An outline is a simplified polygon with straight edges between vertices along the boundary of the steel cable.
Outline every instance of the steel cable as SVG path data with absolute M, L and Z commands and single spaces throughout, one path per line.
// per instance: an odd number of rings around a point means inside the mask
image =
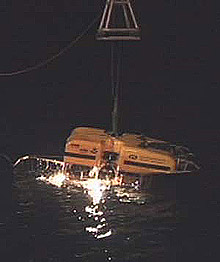
M 99 18 L 101 16 L 99 15 L 89 24 L 85 30 L 81 32 L 78 36 L 65 47 L 60 51 L 56 54 L 42 62 L 39 63 L 33 66 L 28 67 L 20 70 L 9 72 L 0 72 L 0 77 L 14 76 L 17 75 L 27 73 L 42 67 L 48 64 L 54 60 L 62 55 L 71 48 L 80 40 L 81 40 L 84 35 L 89 31 Z

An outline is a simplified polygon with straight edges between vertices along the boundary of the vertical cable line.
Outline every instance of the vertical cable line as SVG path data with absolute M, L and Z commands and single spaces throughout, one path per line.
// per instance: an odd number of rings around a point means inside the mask
M 65 47 L 58 52 L 58 53 L 47 59 L 33 66 L 28 67 L 20 70 L 9 72 L 0 72 L 0 77 L 8 77 L 17 75 L 30 72 L 37 69 L 42 67 L 50 63 L 54 60 L 62 55 L 71 48 L 80 40 L 81 40 L 84 35 L 89 31 L 99 18 L 101 16 L 99 15 L 87 26 L 85 30 L 84 30 L 73 40 Z
M 111 78 L 112 88 L 113 102 L 112 121 L 112 129 L 113 135 L 117 136 L 119 131 L 119 126 L 118 111 L 119 107 L 120 83 L 120 75 L 122 59 L 122 44 L 120 41 L 119 43 L 113 42 L 111 46 Z
M 114 72 L 114 42 L 112 42 L 111 45 L 111 80 L 112 92 L 112 96 L 116 95 L 115 94 L 115 87 Z

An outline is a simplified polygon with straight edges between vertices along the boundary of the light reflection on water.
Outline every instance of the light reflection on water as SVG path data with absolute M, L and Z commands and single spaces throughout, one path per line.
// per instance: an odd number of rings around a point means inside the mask
M 16 235 L 26 234 L 28 242 L 31 238 L 48 239 L 45 244 L 50 252 L 50 261 L 92 261 L 99 258 L 103 261 L 111 260 L 118 261 L 144 261 L 151 258 L 154 253 L 154 258 L 166 252 L 167 246 L 166 242 L 169 241 L 169 236 L 175 234 L 175 215 L 171 208 L 173 202 L 160 200 L 158 202 L 153 195 L 148 192 L 132 188 L 110 187 L 102 181 L 92 181 L 84 180 L 69 184 L 63 182 L 55 187 L 54 181 L 61 181 L 60 177 L 51 178 L 39 175 L 37 181 L 28 174 L 18 174 L 16 193 L 18 205 L 16 212 L 17 226 L 15 233 L 18 240 L 20 238 Z M 57 245 L 61 246 L 65 244 L 64 251 L 56 249 Z M 166 222 L 156 226 L 157 219 L 161 220 Z M 55 253 L 60 259 L 54 259 Z M 40 245 L 40 249 L 45 249 Z
M 137 192 L 137 184 L 133 189 L 129 191 L 118 187 L 111 187 L 110 180 L 102 180 L 95 178 L 89 178 L 80 180 L 78 179 L 71 179 L 71 181 L 68 181 L 63 173 L 58 172 L 49 176 L 42 174 L 36 180 L 44 181 L 59 188 L 62 186 L 68 187 L 70 193 L 72 187 L 69 185 L 83 189 L 83 191 L 88 197 L 89 203 L 84 209 L 86 215 L 79 214 L 79 212 L 74 208 L 73 213 L 77 218 L 78 220 L 83 222 L 87 221 L 87 226 L 85 226 L 85 231 L 89 233 L 97 239 L 102 239 L 111 236 L 113 232 L 113 228 L 110 228 L 109 224 L 106 218 L 107 207 L 105 203 L 113 197 L 117 197 L 120 202 L 125 203 L 130 203 L 135 202 L 138 204 L 143 204 L 145 203 L 144 199 L 139 196 Z M 113 213 L 113 210 L 110 210 L 110 213 Z
M 120 205 L 133 204 L 137 216 L 134 221 L 146 221 L 146 219 L 151 220 L 156 217 L 173 217 L 173 213 L 170 209 L 171 203 L 156 203 L 152 204 L 154 201 L 154 197 L 148 192 L 140 190 L 135 182 L 133 187 L 128 188 L 117 186 L 111 186 L 109 181 L 92 178 L 79 180 L 79 179 L 68 181 L 62 173 L 58 172 L 46 178 L 42 173 L 37 179 L 48 183 L 59 188 L 62 186 L 68 190 L 69 194 L 73 193 L 78 188 L 87 198 L 87 205 L 81 206 L 80 211 L 73 207 L 73 211 L 72 212 L 76 219 L 84 225 L 84 230 L 96 239 L 102 239 L 118 233 L 121 231 L 117 229 L 118 223 L 123 229 L 125 220 L 125 223 L 130 216 L 129 211 L 125 214 L 120 214 Z M 142 219 L 143 212 L 139 205 L 145 205 L 145 211 L 147 208 L 148 212 Z M 117 218 L 113 223 L 112 217 Z M 123 212 L 127 209 L 123 205 Z M 113 207 L 109 207 L 109 203 L 111 203 L 112 206 Z M 68 200 L 64 201 L 67 205 Z M 110 218 L 111 223 L 107 222 Z M 61 194 L 62 190 L 57 193 Z M 132 208 L 128 206 L 128 209 Z

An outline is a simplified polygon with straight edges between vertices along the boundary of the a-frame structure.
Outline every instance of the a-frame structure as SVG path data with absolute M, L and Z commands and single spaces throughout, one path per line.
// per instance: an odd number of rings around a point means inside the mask
M 140 40 L 140 30 L 137 24 L 134 13 L 129 0 L 107 0 L 97 34 L 97 40 L 111 40 L 115 41 L 132 40 Z

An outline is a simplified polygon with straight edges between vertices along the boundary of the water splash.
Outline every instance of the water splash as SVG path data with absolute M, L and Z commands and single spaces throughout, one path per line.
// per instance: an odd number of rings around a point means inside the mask
M 84 229 L 87 233 L 93 236 L 96 240 L 107 238 L 111 236 L 115 233 L 112 227 L 108 222 L 107 219 L 112 210 L 109 211 L 107 207 L 107 202 L 111 200 L 115 199 L 117 203 L 125 204 L 129 203 L 144 204 L 148 202 L 151 197 L 149 195 L 146 197 L 139 191 L 139 187 L 137 182 L 132 183 L 130 188 L 118 186 L 116 178 L 114 181 L 107 179 L 99 179 L 96 173 L 97 170 L 93 169 L 94 173 L 91 172 L 88 177 L 84 177 L 83 174 L 79 177 L 70 176 L 65 174 L 61 171 L 50 174 L 45 173 L 36 179 L 42 181 L 58 187 L 67 187 L 69 191 L 72 188 L 81 188 L 83 193 L 87 196 L 88 200 L 88 204 L 84 206 L 83 212 L 79 212 L 74 209 L 73 214 L 77 216 L 77 220 L 83 223 Z
M 102 239 L 108 237 L 112 235 L 112 231 L 109 227 L 105 217 L 105 210 L 104 206 L 105 200 L 105 192 L 111 188 L 111 180 L 100 180 L 96 176 L 92 178 L 82 179 L 69 179 L 64 173 L 59 171 L 54 173 L 50 175 L 42 173 L 40 177 L 37 178 L 37 180 L 45 182 L 58 187 L 66 186 L 71 185 L 82 188 L 84 193 L 87 195 L 90 202 L 88 206 L 86 206 L 84 210 L 87 214 L 87 220 L 90 225 L 85 226 L 85 231 L 93 235 L 97 239 Z M 82 221 L 82 215 L 79 215 L 77 220 Z
M 92 235 L 94 238 L 98 239 L 102 239 L 108 237 L 112 235 L 112 229 L 110 228 L 108 223 L 106 219 L 106 213 L 105 215 L 106 210 L 104 205 L 105 201 L 105 194 L 111 187 L 111 181 L 107 180 L 101 180 L 96 177 L 94 178 L 89 178 L 85 180 L 80 181 L 72 181 L 72 183 L 83 188 L 85 193 L 89 196 L 90 201 L 90 205 L 89 205 L 85 207 L 85 211 L 87 214 L 87 219 L 89 223 L 90 224 L 85 227 L 85 231 Z
M 49 176 L 48 177 L 43 174 L 40 175 L 42 176 L 35 178 L 38 180 L 46 182 L 51 184 L 60 188 L 61 187 L 64 185 L 66 178 L 65 174 L 63 172 L 59 171 L 57 172 L 56 172 Z

